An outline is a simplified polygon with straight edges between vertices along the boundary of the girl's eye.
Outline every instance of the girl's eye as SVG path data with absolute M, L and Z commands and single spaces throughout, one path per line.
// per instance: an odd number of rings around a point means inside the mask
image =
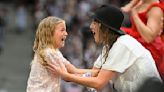
M 60 31 L 64 31 L 62 28 Z
M 64 29 L 61 31 L 66 31 Z
M 61 29 L 61 31 L 65 31 L 65 29 Z

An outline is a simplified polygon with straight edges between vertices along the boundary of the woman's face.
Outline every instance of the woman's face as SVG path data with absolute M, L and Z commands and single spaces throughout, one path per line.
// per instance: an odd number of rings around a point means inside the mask
M 60 22 L 62 23 L 57 24 L 54 30 L 53 40 L 54 42 L 54 47 L 56 48 L 60 48 L 64 46 L 66 38 L 68 34 L 66 31 L 66 27 L 65 22 Z
M 100 23 L 93 21 L 92 22 L 90 26 L 90 28 L 92 32 L 96 43 L 100 43 L 99 31 L 100 27 Z

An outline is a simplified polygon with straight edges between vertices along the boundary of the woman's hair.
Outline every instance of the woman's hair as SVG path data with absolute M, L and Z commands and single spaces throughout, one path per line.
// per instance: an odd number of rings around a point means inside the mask
M 44 49 L 48 47 L 51 48 L 55 47 L 53 45 L 53 36 L 56 25 L 57 25 L 62 22 L 65 21 L 57 17 L 52 16 L 45 18 L 42 20 L 41 21 L 38 26 L 36 33 L 35 41 L 34 42 L 33 51 L 39 55 L 40 55 L 40 56 L 43 60 L 42 59 L 41 64 L 45 64 L 46 62 L 44 59 L 45 54 L 44 53 Z
M 108 29 L 110 28 L 108 27 L 105 25 L 104 25 L 101 23 L 99 34 L 100 41 L 104 44 L 106 50 L 104 56 L 102 56 L 106 58 L 105 59 L 104 63 L 105 63 L 108 56 L 109 51 L 113 45 L 114 43 L 120 35 L 121 34 L 115 33 L 117 32 L 110 30 L 112 29 Z M 100 23 L 99 21 L 95 19 L 94 21 Z

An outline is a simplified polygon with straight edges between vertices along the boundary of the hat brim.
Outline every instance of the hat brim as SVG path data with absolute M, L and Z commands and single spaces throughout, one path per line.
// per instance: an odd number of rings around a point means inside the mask
M 101 23 L 106 26 L 111 30 L 112 30 L 117 33 L 121 35 L 127 34 L 125 32 L 120 29 L 116 29 L 106 24 L 96 16 L 93 12 L 89 12 L 88 15 L 91 19 L 95 19 Z
M 114 31 L 121 35 L 125 35 L 126 33 L 120 29 L 118 30 L 116 30 Z M 112 29 L 111 28 L 111 30 L 112 30 Z

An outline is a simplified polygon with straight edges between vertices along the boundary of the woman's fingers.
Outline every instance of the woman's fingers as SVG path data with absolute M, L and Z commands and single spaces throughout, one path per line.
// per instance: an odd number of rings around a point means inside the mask
M 63 59 L 56 56 L 51 53 L 48 54 L 50 55 L 48 55 L 51 60 L 53 60 L 53 62 L 49 63 L 48 62 L 48 67 L 47 68 L 53 71 L 55 71 L 59 73 L 60 74 L 63 72 L 67 72 L 67 70 L 62 60 L 63 60 Z
M 56 61 L 59 66 L 60 66 L 60 68 L 63 72 L 67 72 L 67 70 L 63 62 L 59 59 L 56 60 L 58 61 Z
M 57 72 L 56 71 L 53 67 L 49 66 L 47 66 L 45 67 L 53 72 Z
M 51 70 L 55 70 L 54 65 L 53 65 L 49 63 L 48 64 L 46 67 Z
M 46 67 L 52 71 L 57 72 L 58 69 L 59 71 L 60 67 L 60 66 L 54 63 L 53 64 L 49 63 L 48 64 Z

